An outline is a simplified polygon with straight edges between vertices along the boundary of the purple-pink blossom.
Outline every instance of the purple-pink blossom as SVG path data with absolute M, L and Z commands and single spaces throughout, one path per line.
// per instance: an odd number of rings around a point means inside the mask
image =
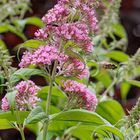
M 76 45 L 80 47 L 78 48 L 83 48 L 81 49 L 88 53 L 93 51 L 93 46 L 91 38 L 89 37 L 89 33 L 88 26 L 84 23 L 74 22 L 76 23 L 66 23 L 59 26 L 50 26 L 52 25 L 47 26 L 43 29 L 42 30 L 38 30 L 35 34 L 38 39 L 44 39 L 44 40 L 51 36 L 53 36 L 53 39 L 56 43 L 57 41 L 58 40 L 68 41 L 70 40 L 74 41 Z M 74 49 L 74 46 L 73 47 Z
M 85 64 L 78 59 L 76 58 L 67 57 L 67 59 L 61 62 L 59 66 L 58 65 L 58 69 L 61 71 L 59 72 L 65 75 L 63 76 L 71 76 L 76 77 L 80 79 L 84 78 L 89 77 L 89 72 L 88 68 L 86 68 Z
M 67 95 L 71 97 L 73 94 L 73 96 L 77 95 L 78 97 L 77 104 L 78 102 L 78 100 L 82 99 L 82 102 L 80 102 L 79 107 L 84 108 L 90 110 L 95 110 L 96 107 L 98 102 L 95 94 L 90 91 L 85 85 L 72 80 L 66 80 L 68 81 L 63 81 L 62 86 L 63 90 L 67 93 L 69 94 Z
M 58 48 L 54 47 L 56 46 L 51 46 L 47 45 L 45 46 L 41 46 L 37 49 L 32 52 L 32 53 L 27 52 L 26 51 L 22 57 L 21 62 L 19 64 L 20 67 L 23 68 L 28 66 L 32 64 L 35 65 L 51 65 L 53 61 L 54 62 L 55 60 L 60 61 L 62 61 L 62 59 L 65 59 L 65 55 L 58 52 Z
M 67 23 L 62 25 L 56 28 L 56 34 L 61 38 L 67 41 L 68 40 L 72 40 L 79 45 L 79 47 L 83 49 L 86 52 L 91 52 L 93 48 L 93 46 L 90 36 L 89 38 L 89 34 L 88 29 L 86 24 L 84 24 L 76 22 L 77 23 L 69 23 L 71 24 Z
M 6 96 L 2 99 L 2 103 L 1 107 L 3 111 L 8 111 L 9 109 L 9 104 L 7 99 Z
M 37 103 L 39 100 L 40 99 L 36 96 L 38 91 L 40 88 L 36 85 L 35 84 L 35 83 L 30 80 L 26 81 L 22 81 L 18 84 L 17 84 L 15 88 L 17 91 L 15 98 L 15 105 L 18 110 L 23 111 L 27 110 L 31 110 L 31 109 L 36 107 Z M 10 109 L 7 97 L 5 96 L 2 100 L 2 105 L 1 107 L 3 111 L 8 111 Z
M 32 56 L 32 64 L 39 65 L 44 65 L 42 64 L 47 65 L 45 64 L 50 65 L 51 65 L 54 60 L 58 60 L 59 58 L 58 49 L 52 46 L 51 46 L 45 45 L 47 46 L 42 46 L 40 47 L 36 50 L 34 52 Z
M 85 4 L 81 5 L 82 8 L 81 9 L 85 15 L 82 20 L 83 22 L 87 24 L 89 28 L 92 32 L 96 32 L 98 29 L 98 23 L 97 25 L 98 21 L 96 15 L 95 10 L 94 10 L 87 5 Z
M 61 20 L 61 23 L 63 19 L 64 21 L 64 17 L 68 15 L 69 13 L 69 12 L 65 4 L 64 3 L 66 2 L 59 2 L 53 7 L 55 8 L 50 9 L 46 15 L 42 18 L 43 22 L 47 24 L 52 24 L 56 22 L 59 23 Z
M 24 67 L 28 67 L 31 63 L 32 59 L 32 55 L 29 51 L 25 51 L 23 54 L 21 61 L 19 64 L 19 67 L 24 68 Z
M 69 0 L 59 0 L 57 4 L 50 10 L 48 12 L 42 19 L 46 25 L 43 29 L 38 30 L 35 34 L 36 38 L 39 39 L 44 40 L 48 40 L 49 43 L 53 44 L 61 42 L 61 40 L 65 41 L 72 40 L 84 51 L 89 53 L 93 51 L 93 45 L 92 40 L 90 34 L 96 32 L 98 29 L 98 22 L 94 8 L 90 5 L 93 5 L 95 2 L 95 0 L 86 1 L 86 2 L 83 0 L 75 0 L 77 1 Z
M 49 33 L 49 28 L 47 27 L 48 28 L 40 29 L 37 31 L 35 33 L 36 38 L 42 40 L 43 39 L 47 39 L 49 35 L 48 31 Z

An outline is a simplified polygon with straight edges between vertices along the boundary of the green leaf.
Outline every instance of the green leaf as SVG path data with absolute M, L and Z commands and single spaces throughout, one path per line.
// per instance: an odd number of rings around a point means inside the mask
M 134 85 L 132 86 L 140 87 L 140 82 L 135 80 L 127 80 L 126 82 L 129 84 Z
M 79 60 L 85 64 L 85 60 L 80 56 L 81 55 L 75 52 L 70 49 L 66 49 L 65 52 L 67 55 L 73 58 L 79 59 Z
M 43 72 L 44 71 L 42 71 L 38 69 L 23 68 L 21 69 L 20 69 L 16 71 L 12 74 L 10 79 L 13 85 L 20 80 L 22 79 L 26 80 L 24 79 L 29 79 L 30 76 L 36 75 L 45 76 Z
M 81 140 L 93 140 L 93 133 L 98 133 L 99 135 L 99 133 L 105 136 L 109 136 L 103 131 L 105 131 L 109 132 L 115 135 L 115 136 L 119 136 L 117 137 L 121 139 L 119 140 L 123 140 L 124 137 L 123 136 L 122 132 L 119 132 L 121 131 L 113 126 L 109 125 L 106 125 L 94 126 L 90 125 L 84 125 L 80 123 L 78 125 L 71 127 L 65 131 L 65 134 L 69 134 L 78 138 Z
M 17 92 L 17 90 L 13 90 L 15 91 L 10 92 L 9 91 L 6 95 L 10 108 L 11 111 L 13 112 L 15 108 L 15 99 Z
M 105 100 L 107 101 L 100 102 L 97 107 L 96 110 L 96 112 L 111 123 L 114 124 L 118 122 L 119 120 L 123 118 L 125 114 L 123 109 L 122 107 L 117 101 L 113 100 Z
M 122 38 L 126 37 L 126 32 L 124 28 L 121 24 L 117 23 L 119 24 L 114 24 L 113 26 L 114 32 L 115 34 Z
M 105 131 L 110 132 L 119 138 L 119 140 L 124 140 L 124 137 L 121 131 L 113 126 L 101 125 L 103 126 L 96 127 L 98 128 L 94 130 L 94 133 L 98 133 L 102 134 L 102 131 L 104 134 Z
M 19 19 L 14 21 L 13 23 L 16 27 L 17 28 L 22 31 L 24 31 L 22 30 L 26 27 L 24 26 L 28 24 L 34 25 L 39 27 L 43 27 L 44 25 L 41 19 L 37 17 L 30 17 L 25 19 L 19 20 Z
M 61 97 L 62 98 L 66 98 L 67 97 L 63 91 L 57 87 L 53 87 L 52 90 L 52 96 Z M 46 100 L 47 98 L 48 93 L 49 89 L 49 86 L 47 86 L 43 87 L 40 91 L 39 89 L 38 96 L 40 98 Z
M 59 131 L 57 132 L 64 131 L 66 128 L 77 125 L 77 122 L 63 121 L 54 121 L 49 123 L 49 127 L 48 130 L 51 131 Z
M 9 31 L 15 34 L 20 37 L 24 40 L 26 40 L 26 38 L 23 33 L 16 29 L 14 26 L 8 25 L 4 24 L 6 25 L 1 25 L 0 28 L 0 33 L 4 33 Z
M 10 124 L 10 122 L 8 120 L 4 119 L 0 119 L 0 130 L 3 130 L 13 128 Z
M 128 55 L 120 51 L 110 51 L 112 52 L 109 52 L 105 55 L 108 57 L 114 60 L 119 62 L 123 62 L 128 61 L 129 57 Z
M 81 123 L 80 123 L 75 126 L 73 126 L 69 128 L 65 131 L 65 134 L 71 135 L 76 137 L 80 139 L 81 140 L 93 140 L 92 136 L 93 130 L 98 126 L 90 125 L 84 125 Z
M 74 41 L 71 40 L 67 42 L 64 46 L 65 50 L 66 49 L 70 47 L 74 47 L 72 46 L 76 45 Z
M 75 109 L 73 110 L 68 111 L 64 112 L 61 112 L 57 114 L 51 115 L 50 117 L 52 122 L 55 121 L 63 121 L 78 122 L 82 122 L 87 124 L 98 125 L 105 124 L 108 122 L 105 120 L 100 116 L 96 113 L 95 112 L 91 112 L 86 110 L 79 109 Z
M 15 113 L 11 113 L 11 111 L 7 111 L 9 112 L 1 112 L 0 115 L 0 120 L 3 119 L 5 119 L 9 121 L 16 121 L 16 113 L 15 115 L 16 111 L 13 112 Z M 23 123 L 24 119 L 28 116 L 29 112 L 25 111 L 18 111 L 18 115 L 19 113 L 21 123 Z
M 41 19 L 37 17 L 28 17 L 30 18 L 26 18 L 25 21 L 26 24 L 30 24 L 35 25 L 39 27 L 43 27 L 44 25 Z
M 62 111 L 56 106 L 51 105 L 50 108 L 50 114 L 58 113 Z
M 90 76 L 93 77 L 97 76 L 99 74 L 100 70 L 99 63 L 98 65 L 95 61 L 91 60 L 87 63 L 87 64 L 89 68 L 91 68 L 90 72 Z
M 35 49 L 42 45 L 44 45 L 44 42 L 43 41 L 31 39 L 32 40 L 29 40 L 17 46 L 16 45 L 16 49 L 25 48 L 31 48 Z
M 34 123 L 36 124 L 30 124 L 26 125 L 27 130 L 28 129 L 36 135 L 38 134 L 39 130 L 39 123 Z
M 0 38 L 0 48 L 1 48 L 5 50 L 7 50 L 7 54 L 9 54 L 8 50 L 7 49 L 6 45 Z
M 109 122 L 108 122 L 96 113 L 95 112 L 91 112 L 86 110 L 79 109 L 75 109 L 73 110 L 68 111 L 64 112 L 61 112 L 56 114 L 50 115 L 50 118 L 51 120 L 49 124 L 49 131 L 59 131 L 59 132 L 64 130 L 69 127 L 77 125 L 78 123 L 82 123 L 82 125 L 91 125 L 92 127 L 92 128 L 97 126 L 106 124 L 110 125 Z
M 0 33 L 3 33 L 9 31 L 9 26 L 7 25 L 1 25 L 0 28 Z
M 59 106 L 54 105 L 50 105 L 50 114 L 58 113 L 62 111 L 57 107 Z M 44 109 L 45 111 L 46 107 L 46 101 L 44 100 L 45 101 L 42 100 L 38 105 L 42 107 L 42 109 Z
M 29 124 L 33 124 L 45 119 L 47 119 L 46 112 L 45 114 L 44 110 L 39 106 L 37 107 L 31 111 L 27 118 L 25 123 L 26 125 Z
M 96 77 L 97 80 L 103 83 L 106 88 L 108 88 L 108 87 L 112 82 L 112 80 L 108 72 L 107 71 L 103 71 L 99 73 Z
M 120 86 L 121 90 L 120 88 L 121 92 L 122 99 L 126 100 L 127 95 L 130 89 L 131 85 L 125 82 L 122 82 Z
M 99 44 L 98 43 L 102 40 L 102 36 L 100 35 L 95 35 L 97 36 L 93 37 L 93 41 L 95 46 Z

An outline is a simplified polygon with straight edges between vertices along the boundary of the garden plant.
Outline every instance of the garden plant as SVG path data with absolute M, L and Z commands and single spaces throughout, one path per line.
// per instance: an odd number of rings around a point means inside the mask
M 121 92 L 121 98 L 126 101 L 127 95 L 131 86 L 135 86 L 140 87 L 140 82 L 134 79 L 140 75 L 140 49 L 132 56 L 128 56 L 125 52 L 127 44 L 127 36 L 124 29 L 120 23 L 119 18 L 119 10 L 122 0 L 58 0 L 57 4 L 44 15 L 41 19 L 34 17 L 23 19 L 26 10 L 29 10 L 29 1 L 23 0 L 23 6 L 16 1 L 19 9 L 13 7 L 13 14 L 4 16 L 0 21 L 0 34 L 8 31 L 12 32 L 23 39 L 24 43 L 18 44 L 15 48 L 19 61 L 18 68 L 12 67 L 12 58 L 14 57 L 9 55 L 7 48 L 4 42 L 0 39 L 0 83 L 1 81 L 0 93 L 7 92 L 1 100 L 0 121 L 0 129 L 15 129 L 20 132 L 22 140 L 27 140 L 24 133 L 25 127 L 35 134 L 37 140 L 140 140 L 140 98 L 133 109 L 127 115 L 120 103 L 113 98 L 116 93 L 116 87 L 119 87 Z M 37 26 L 41 28 L 36 31 L 34 39 L 28 40 L 23 33 L 24 26 L 29 23 Z M 32 76 L 40 76 L 45 82 L 45 86 L 38 85 L 37 82 L 32 80 Z M 3 1 L 3 8 L 7 3 Z

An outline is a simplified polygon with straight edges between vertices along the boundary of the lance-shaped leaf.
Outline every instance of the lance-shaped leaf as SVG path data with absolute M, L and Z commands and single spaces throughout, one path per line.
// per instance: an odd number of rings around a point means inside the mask
M 75 52 L 70 49 L 66 49 L 65 52 L 67 55 L 73 58 L 79 59 L 80 61 L 84 63 L 85 66 L 85 61 L 84 60 L 80 54 Z
M 23 68 L 21 69 L 20 69 L 16 71 L 12 74 L 10 79 L 12 84 L 14 84 L 20 80 L 22 79 L 26 80 L 24 79 L 28 79 L 31 77 L 29 76 L 38 75 L 46 77 L 45 76 L 47 75 L 44 75 L 43 71 L 42 71 L 38 69 Z
M 9 92 L 7 93 L 6 96 L 7 99 L 9 104 L 10 110 L 13 112 L 15 108 L 15 99 L 17 92 L 17 90 L 13 90 L 15 91 Z
M 32 40 L 29 40 L 17 46 L 16 45 L 16 49 L 26 48 L 30 48 L 35 49 L 42 45 L 46 45 L 45 44 L 43 41 L 31 39 Z
M 3 120 L 4 119 L 10 122 L 11 121 L 17 121 L 16 115 L 16 111 L 15 110 L 13 114 L 11 111 L 7 111 L 9 112 L 1 112 L 0 115 L 0 120 Z M 28 116 L 29 112 L 27 111 L 18 111 L 18 114 L 20 118 L 20 123 L 23 123 L 24 119 Z
M 50 115 L 50 118 L 51 120 L 49 124 L 49 130 L 63 130 L 67 128 L 68 127 L 73 126 L 79 123 L 80 122 L 84 124 L 88 124 L 93 126 L 97 126 L 105 124 L 109 124 L 108 122 L 99 115 L 97 113 L 81 109 L 76 109 L 72 110 L 58 113 L 56 114 Z
M 102 125 L 98 127 L 94 130 L 94 134 L 95 133 L 102 135 L 104 136 L 102 137 L 108 137 L 109 139 L 109 137 L 106 133 L 106 132 L 110 133 L 114 135 L 114 138 L 116 135 L 119 139 L 120 140 L 124 140 L 124 138 L 123 134 L 120 130 L 113 126 L 103 125 Z
M 52 96 L 61 97 L 62 98 L 66 98 L 67 97 L 65 93 L 60 89 L 57 87 L 53 87 L 52 90 Z M 38 96 L 38 97 L 43 99 L 46 100 L 47 98 L 48 93 L 49 89 L 49 86 L 47 86 L 43 87 L 40 91 L 39 89 Z
M 105 100 L 107 101 L 100 102 L 97 107 L 96 110 L 96 112 L 111 123 L 114 124 L 118 122 L 118 121 L 124 117 L 125 113 L 122 107 L 117 101 L 113 100 Z
M 45 119 L 47 119 L 46 112 L 45 114 L 44 110 L 39 106 L 37 107 L 31 111 L 27 118 L 25 122 L 26 126 L 28 124 L 32 124 L 36 123 Z

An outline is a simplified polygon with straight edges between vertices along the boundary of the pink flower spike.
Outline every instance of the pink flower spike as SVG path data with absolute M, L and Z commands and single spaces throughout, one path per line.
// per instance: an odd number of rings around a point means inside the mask
M 25 51 L 23 54 L 21 61 L 19 64 L 19 67 L 22 68 L 27 67 L 31 64 L 32 60 L 32 54 L 29 52 Z
M 51 24 L 55 22 L 60 22 L 63 18 L 64 17 L 68 15 L 69 13 L 68 9 L 66 8 L 65 3 L 66 1 L 61 2 L 63 1 L 59 2 L 57 2 L 59 3 L 55 5 L 54 8 L 50 9 L 46 15 L 42 18 L 43 22 L 47 24 L 47 25 L 50 24 Z
M 61 62 L 59 67 L 57 68 L 60 69 L 61 69 L 61 73 L 63 73 L 65 77 L 66 76 L 72 76 L 76 77 L 80 79 L 84 78 L 89 77 L 89 72 L 88 68 L 85 67 L 85 64 L 78 59 L 74 58 L 67 57 L 67 59 Z
M 15 99 L 16 108 L 21 111 L 30 110 L 33 108 L 35 108 L 39 99 L 36 95 L 37 95 L 38 90 L 40 90 L 40 88 L 39 87 L 35 85 L 35 83 L 30 80 L 26 81 L 22 81 L 18 84 L 17 84 L 15 88 L 16 88 L 18 92 L 17 93 Z M 9 105 L 6 95 L 2 100 L 2 105 L 1 107 L 3 111 L 8 111 L 9 109 Z
M 73 93 L 73 96 L 76 95 L 80 98 L 77 99 L 81 100 L 80 99 L 82 100 L 82 104 L 80 104 L 80 107 L 84 108 L 88 110 L 95 110 L 95 109 L 97 105 L 98 101 L 95 94 L 93 93 L 84 85 L 75 81 L 70 80 L 64 81 L 63 81 L 62 85 L 63 85 L 62 87 L 67 94 L 68 92 L 68 95 L 72 96 Z
M 21 63 L 20 61 L 19 66 L 22 68 L 27 67 L 32 64 L 33 65 L 51 65 L 55 60 L 62 61 L 64 59 L 65 55 L 62 53 L 59 54 L 58 50 L 59 49 L 54 46 L 51 46 L 47 45 L 45 46 L 41 46 L 32 53 L 28 52 L 25 52 L 23 56 L 22 55 Z

